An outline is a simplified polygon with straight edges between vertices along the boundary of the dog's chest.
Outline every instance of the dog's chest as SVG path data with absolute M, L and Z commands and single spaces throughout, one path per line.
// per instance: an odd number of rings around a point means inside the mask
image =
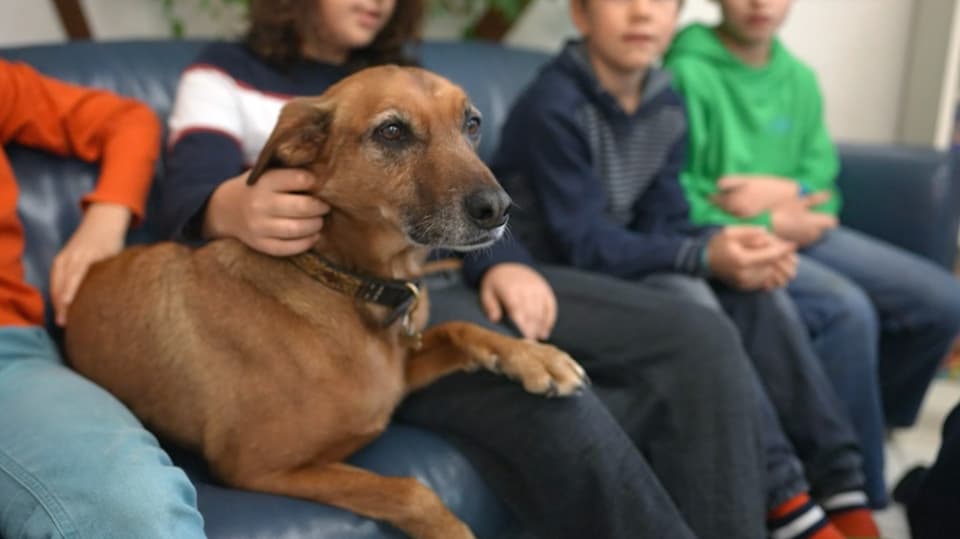
M 326 377 L 340 380 L 345 384 L 349 384 L 355 391 L 375 395 L 380 395 L 398 400 L 402 397 L 405 390 L 405 366 L 411 350 L 406 346 L 398 328 L 378 329 L 372 330 L 368 327 L 359 325 L 349 329 L 345 323 L 332 335 L 328 335 L 317 342 L 317 346 L 323 346 L 324 354 L 328 356 Z

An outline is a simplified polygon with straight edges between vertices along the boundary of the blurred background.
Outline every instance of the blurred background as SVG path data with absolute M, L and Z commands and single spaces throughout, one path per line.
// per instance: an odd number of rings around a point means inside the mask
M 956 0 L 797 0 L 782 34 L 789 47 L 819 74 L 826 98 L 828 123 L 837 140 L 848 142 L 904 143 L 947 148 L 953 138 L 960 71 L 960 2 Z M 235 36 L 242 31 L 243 0 L 0 0 L 0 12 L 8 14 L 0 20 L 0 47 L 61 41 L 76 37 L 107 40 L 138 38 Z M 509 45 L 554 51 L 573 31 L 567 16 L 568 0 L 433 0 L 425 33 L 427 39 L 462 39 L 466 37 L 499 40 Z M 711 0 L 687 0 L 681 22 L 715 21 L 719 16 Z

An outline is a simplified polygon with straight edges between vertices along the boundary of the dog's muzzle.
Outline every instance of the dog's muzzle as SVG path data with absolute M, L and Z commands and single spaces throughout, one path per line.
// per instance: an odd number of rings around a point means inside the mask
M 463 200 L 468 217 L 475 226 L 483 230 L 492 230 L 506 225 L 512 204 L 512 200 L 503 189 L 498 187 L 482 189 L 473 192 Z

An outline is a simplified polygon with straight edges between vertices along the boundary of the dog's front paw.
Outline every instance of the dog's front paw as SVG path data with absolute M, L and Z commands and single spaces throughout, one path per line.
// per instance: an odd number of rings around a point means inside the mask
M 490 369 L 501 373 L 512 379 L 519 380 L 528 392 L 548 396 L 569 396 L 581 392 L 589 380 L 583 368 L 569 355 L 552 345 L 518 340 L 500 355 L 492 358 L 493 364 L 487 365 Z

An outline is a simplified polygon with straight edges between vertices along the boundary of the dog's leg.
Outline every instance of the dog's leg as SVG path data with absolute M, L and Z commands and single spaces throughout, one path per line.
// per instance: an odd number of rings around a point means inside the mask
M 501 373 L 512 379 L 519 380 L 528 392 L 550 396 L 568 396 L 581 390 L 587 379 L 584 371 L 571 357 L 554 346 L 505 336 L 467 322 L 449 322 L 434 327 L 425 332 L 421 349 L 414 353 L 406 368 L 408 391 L 415 391 L 446 375 L 459 370 L 470 370 L 485 368 L 493 372 Z
M 470 529 L 446 507 L 434 491 L 413 478 L 387 477 L 343 463 L 330 463 L 311 466 L 307 466 L 294 470 L 235 481 L 239 487 L 258 491 L 308 499 L 347 510 L 371 518 L 388 522 L 415 539 L 476 539 Z

